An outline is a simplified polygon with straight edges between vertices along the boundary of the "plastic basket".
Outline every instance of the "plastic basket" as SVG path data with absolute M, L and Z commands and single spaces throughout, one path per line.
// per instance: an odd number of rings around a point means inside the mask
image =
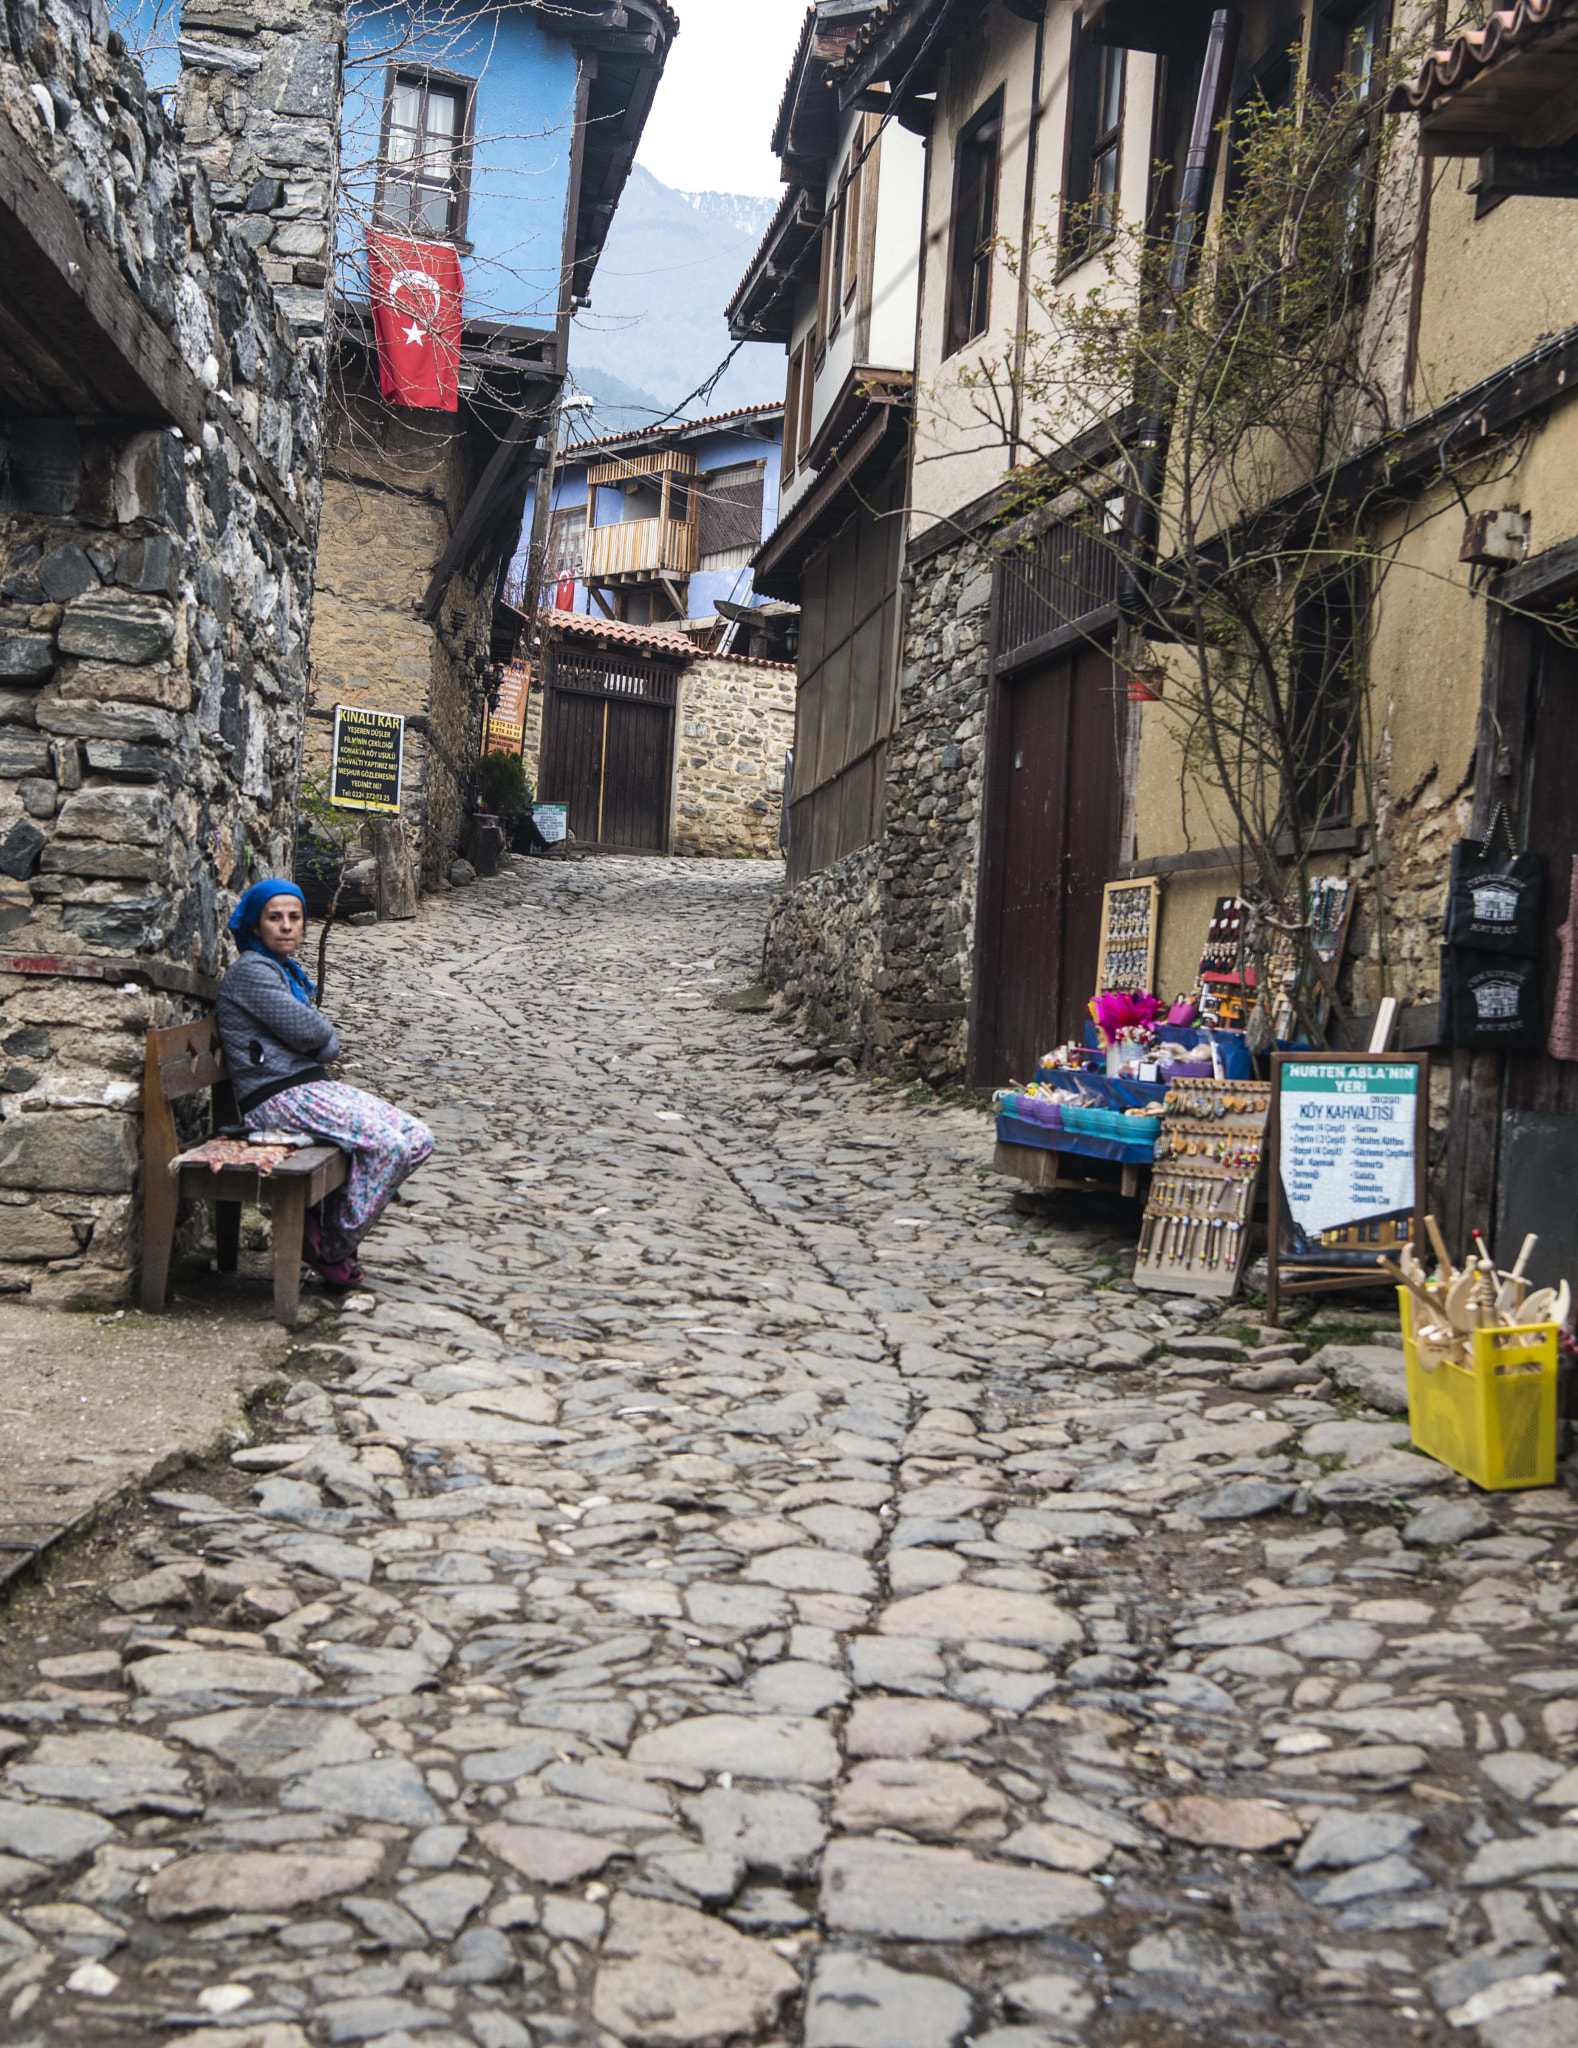
M 1064 1128 L 1088 1134 L 1117 1139 L 1126 1143 L 1153 1146 L 1161 1127 L 1161 1117 L 1132 1116 L 1120 1111 L 1090 1108 L 1070 1103 L 1061 1109 Z
M 1461 1367 L 1445 1359 L 1434 1365 L 1421 1360 L 1413 1335 L 1414 1299 L 1406 1288 L 1399 1290 L 1413 1446 L 1488 1491 L 1553 1486 L 1556 1474 L 1558 1329 L 1554 1323 L 1474 1332 L 1470 1365 Z

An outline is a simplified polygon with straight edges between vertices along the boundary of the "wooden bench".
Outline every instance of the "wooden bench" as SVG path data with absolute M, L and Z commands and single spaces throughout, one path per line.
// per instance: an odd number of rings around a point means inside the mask
M 244 1202 L 268 1207 L 271 1214 L 275 1319 L 290 1328 L 298 1321 L 306 1212 L 347 1181 L 350 1158 L 335 1146 L 317 1145 L 299 1150 L 269 1173 L 229 1167 L 217 1172 L 201 1163 L 170 1169 L 183 1150 L 170 1105 L 205 1089 L 212 1090 L 212 1128 L 240 1122 L 213 1017 L 146 1034 L 144 1099 L 145 1161 L 141 1308 L 149 1312 L 163 1311 L 180 1200 L 187 1198 L 214 1204 L 218 1270 L 232 1274 L 238 1268 L 241 1210 Z

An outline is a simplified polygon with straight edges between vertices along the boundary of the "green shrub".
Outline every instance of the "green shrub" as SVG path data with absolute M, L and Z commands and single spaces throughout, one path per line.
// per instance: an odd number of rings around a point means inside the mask
M 523 822 L 531 813 L 533 793 L 519 755 L 494 750 L 483 755 L 478 768 L 478 791 L 482 802 L 507 826 Z

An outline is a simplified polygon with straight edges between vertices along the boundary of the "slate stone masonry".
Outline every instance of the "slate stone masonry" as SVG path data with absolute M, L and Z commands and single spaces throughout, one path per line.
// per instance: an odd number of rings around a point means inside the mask
M 289 870 L 320 488 L 323 341 L 295 332 L 246 237 L 214 210 L 206 171 L 192 160 L 101 13 L 24 0 L 8 9 L 0 52 L 0 105 L 90 236 L 113 251 L 121 278 L 172 340 L 190 376 L 200 441 L 174 426 L 13 417 L 0 491 L 0 950 L 36 963 L 67 955 L 107 979 L 0 971 L 0 1289 L 69 1307 L 125 1298 L 137 1263 L 142 1033 L 201 1011 L 226 961 L 223 924 L 234 899 L 255 875 Z
M 983 543 L 969 537 L 907 568 L 906 611 L 897 721 L 888 749 L 883 839 L 779 894 L 769 921 L 767 969 L 806 1028 L 865 1045 L 868 1062 L 882 1070 L 919 1073 L 935 1083 L 960 1078 L 966 1065 L 990 642 L 991 565 Z
M 260 0 L 253 6 L 231 0 L 190 0 L 181 10 L 178 44 L 181 72 L 176 118 L 186 159 L 206 172 L 213 206 L 255 252 L 287 318 L 301 332 L 322 333 L 332 257 L 331 233 L 337 202 L 345 29 L 344 0 Z

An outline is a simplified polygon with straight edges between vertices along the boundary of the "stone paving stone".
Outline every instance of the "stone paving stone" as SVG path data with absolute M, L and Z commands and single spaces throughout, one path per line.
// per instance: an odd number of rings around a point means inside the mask
M 1562 1490 L 1484 1498 L 1407 1448 L 1391 1346 L 1343 1346 L 1360 1406 L 1322 1397 L 1321 1330 L 1257 1330 L 1253 1307 L 1133 1293 L 1130 1243 L 1092 1207 L 1015 1206 L 980 1110 L 775 1062 L 794 1042 L 772 1017 L 712 1007 L 756 975 L 771 867 L 576 858 L 524 864 L 423 905 L 417 924 L 338 933 L 330 995 L 354 1079 L 422 1113 L 440 1143 L 364 1247 L 368 1286 L 335 1307 L 314 1292 L 272 1443 L 243 1447 L 232 1472 L 158 1490 L 106 1595 L 13 1656 L 15 1696 L 0 1699 L 0 2025 L 21 2042 L 178 2034 L 205 2047 L 604 2048 L 856 2048 L 1133 2048 L 1154 2038 L 1373 2048 L 1449 2036 L 1520 2048 L 1571 2037 L 1578 1801 L 1578 1510 Z

